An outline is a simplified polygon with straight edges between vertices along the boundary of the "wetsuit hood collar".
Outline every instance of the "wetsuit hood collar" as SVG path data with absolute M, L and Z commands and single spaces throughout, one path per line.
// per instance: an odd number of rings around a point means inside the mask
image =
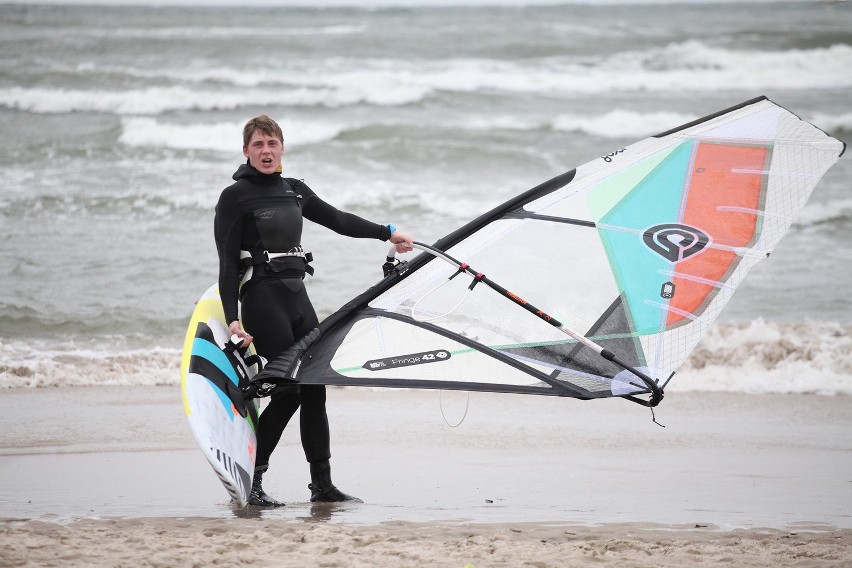
M 262 173 L 256 169 L 247 161 L 246 163 L 240 165 L 232 177 L 236 181 L 243 179 L 247 179 L 259 183 L 273 183 L 281 179 L 281 174 L 277 172 L 270 174 L 266 174 Z

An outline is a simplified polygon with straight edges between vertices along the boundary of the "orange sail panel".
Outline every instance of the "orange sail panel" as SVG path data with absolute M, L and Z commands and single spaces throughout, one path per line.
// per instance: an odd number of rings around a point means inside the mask
M 753 243 L 759 235 L 761 223 L 760 215 L 765 191 L 765 171 L 771 155 L 771 148 L 767 146 L 737 145 L 707 142 L 698 144 L 682 214 L 682 223 L 703 230 L 711 239 L 711 244 L 701 252 L 676 264 L 674 282 L 677 292 L 671 300 L 667 326 L 678 324 L 689 314 L 699 315 L 717 290 L 717 283 L 725 280 L 724 276 L 734 269 L 740 257 L 731 248 L 746 247 Z

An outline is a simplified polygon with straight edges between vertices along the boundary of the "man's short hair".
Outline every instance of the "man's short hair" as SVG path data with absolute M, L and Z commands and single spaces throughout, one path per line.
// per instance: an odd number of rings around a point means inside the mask
M 267 115 L 263 114 L 248 121 L 243 130 L 244 147 L 248 146 L 251 139 L 255 132 L 259 130 L 268 136 L 277 137 L 283 143 L 283 132 L 279 125 L 271 118 Z

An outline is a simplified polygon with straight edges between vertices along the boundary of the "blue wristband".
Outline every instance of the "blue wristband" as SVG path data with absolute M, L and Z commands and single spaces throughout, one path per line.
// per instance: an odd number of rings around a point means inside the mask
M 388 229 L 389 228 L 391 236 L 396 230 L 396 227 L 392 224 L 387 224 Z

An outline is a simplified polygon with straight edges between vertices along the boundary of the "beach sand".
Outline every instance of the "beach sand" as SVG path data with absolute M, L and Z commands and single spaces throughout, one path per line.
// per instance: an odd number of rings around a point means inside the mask
M 422 391 L 329 389 L 334 479 L 340 488 L 364 499 L 364 504 L 313 506 L 308 502 L 308 473 L 294 421 L 273 457 L 264 488 L 289 504 L 277 510 L 235 509 L 192 439 L 176 387 L 5 389 L 0 404 L 0 566 L 203 566 L 217 564 L 288 566 L 576 566 L 672 566 L 695 565 L 778 566 L 851 566 L 852 558 L 852 397 L 669 393 L 655 414 L 665 429 L 653 423 L 649 410 L 623 400 L 582 401 L 526 396 Z M 469 410 L 459 428 L 447 426 L 460 420 L 469 401 Z
M 568 566 L 673 567 L 712 565 L 747 567 L 757 566 L 840 567 L 851 565 L 850 531 L 807 531 L 737 530 L 720 532 L 710 529 L 665 529 L 627 525 L 607 525 L 599 527 L 560 527 L 519 524 L 458 525 L 397 522 L 368 526 L 315 523 L 290 524 L 267 520 L 250 521 L 240 520 L 146 518 L 108 521 L 79 521 L 66 526 L 32 521 L 0 530 L 3 553 L 0 566 L 187 566 L 230 565 L 289 566 L 419 566 L 475 567 L 504 566 L 558 567 Z

